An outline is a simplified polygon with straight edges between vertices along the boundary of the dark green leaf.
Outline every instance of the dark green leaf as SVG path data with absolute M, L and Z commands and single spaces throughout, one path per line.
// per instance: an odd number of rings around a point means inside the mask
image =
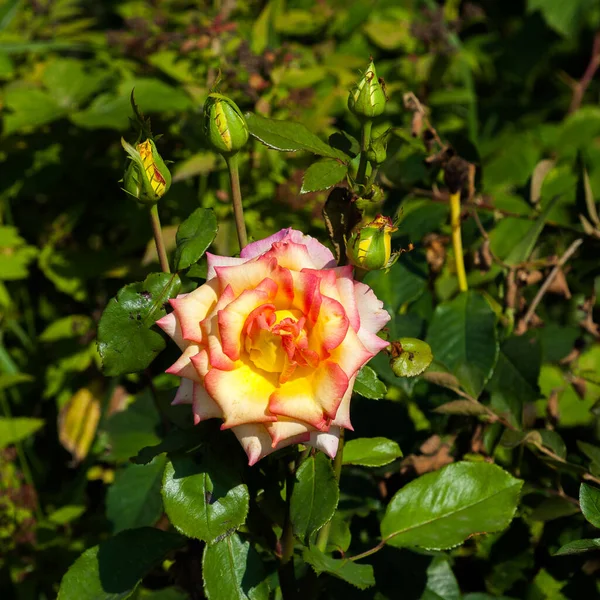
M 559 198 L 559 196 L 555 196 L 544 208 L 525 235 L 519 240 L 508 255 L 503 261 L 510 265 L 515 265 L 528 260 L 543 229 L 549 214 Z
M 421 547 L 433 549 L 444 549 L 456 546 L 472 535 L 500 531 L 509 524 L 515 513 L 522 482 L 495 465 L 487 463 L 457 462 L 435 472 L 423 475 L 402 488 L 392 499 L 381 524 L 381 533 L 386 543 L 398 547 Z
M 553 496 L 545 499 L 533 510 L 529 516 L 530 519 L 534 521 L 548 521 L 562 517 L 579 513 L 579 507 L 564 497 Z
M 384 397 L 387 391 L 385 384 L 378 378 L 374 370 L 368 366 L 363 366 L 359 371 L 356 378 L 354 386 L 354 391 L 364 397 L 371 399 L 380 399 Z
M 331 463 L 325 454 L 320 452 L 313 456 L 308 457 L 302 464 L 296 474 L 296 480 L 291 497 L 290 515 L 295 535 L 304 540 L 331 519 L 337 506 L 339 497 L 339 491 Z
M 183 450 L 187 451 L 197 447 L 203 444 L 203 438 L 202 423 L 198 426 L 188 429 L 183 430 L 178 428 L 170 430 L 164 439 L 158 444 L 141 448 L 137 454 L 131 459 L 134 463 L 142 465 L 147 464 L 157 456 L 164 453 L 175 453 Z
M 361 438 L 349 441 L 344 445 L 343 452 L 343 464 L 352 464 L 371 467 L 379 467 L 390 463 L 396 459 L 404 455 L 397 443 L 392 440 L 382 437 L 374 438 Z
M 315 546 L 309 549 L 305 549 L 303 555 L 304 561 L 310 564 L 318 575 L 324 572 L 339 578 L 362 590 L 375 585 L 375 581 L 373 569 L 371 565 L 355 563 L 347 559 L 335 559 L 321 552 Z
M 582 482 L 580 489 L 580 505 L 584 516 L 595 528 L 600 528 L 600 489 Z
M 380 271 L 371 271 L 364 277 L 364 282 L 372 288 L 379 299 L 383 301 L 386 309 L 393 318 L 401 306 L 407 303 L 412 302 L 419 298 L 426 288 L 428 279 L 428 267 L 424 255 L 414 251 L 409 253 L 402 254 L 398 260 L 388 272 Z M 391 333 L 392 337 L 398 337 L 403 334 L 392 329 Z
M 433 559 L 427 570 L 427 581 L 425 590 L 420 600 L 460 600 L 461 597 L 459 585 L 452 571 L 448 558 L 443 556 L 438 556 Z
M 496 340 L 495 315 L 485 298 L 473 291 L 461 294 L 451 301 L 440 304 L 436 309 L 427 336 L 427 340 L 431 347 L 435 360 L 450 368 L 467 392 L 474 397 L 478 397 L 492 373 L 498 353 L 498 345 Z
M 301 193 L 306 193 L 328 189 L 332 187 L 342 180 L 346 175 L 348 171 L 348 165 L 337 159 L 325 158 L 312 164 L 304 174 Z
M 163 512 L 162 500 L 160 492 L 163 473 L 166 461 L 165 456 L 158 456 L 150 463 L 146 465 L 130 464 L 117 471 L 114 482 L 109 489 L 106 498 L 106 514 L 113 527 L 113 532 L 118 534 L 121 530 L 153 525 Z
M 165 511 L 174 526 L 185 535 L 203 540 L 209 543 L 213 542 L 218 538 L 239 528 L 245 521 L 249 507 L 249 496 L 247 486 L 241 483 L 241 477 L 230 465 L 229 458 L 210 452 L 204 452 L 195 459 L 185 456 L 174 456 L 165 468 L 162 493 Z
M 580 441 L 577 441 L 577 444 L 580 450 L 595 464 L 600 466 L 600 447 L 598 447 L 588 443 Z
M 513 336 L 503 342 L 499 352 L 498 359 L 493 375 L 488 384 L 488 388 L 492 393 L 492 405 L 500 412 L 505 412 L 513 424 L 517 426 L 521 425 L 523 406 L 528 402 L 532 402 L 538 399 L 540 392 L 538 385 L 541 363 L 541 352 L 540 345 L 535 339 L 524 336 Z
M 528 0 L 527 5 L 528 12 L 539 10 L 550 27 L 559 33 L 566 37 L 574 37 L 586 22 L 586 16 L 594 6 L 594 0 L 573 0 L 566 2 L 563 0 Z
M 182 546 L 186 539 L 175 533 L 168 532 L 148 527 L 122 532 L 104 542 L 85 551 L 68 570 L 62 580 L 58 596 L 58 600 L 121 600 L 129 597 L 134 591 L 142 577 L 162 561 L 169 552 Z
M 600 537 L 595 539 L 583 539 L 570 542 L 562 546 L 558 551 L 554 553 L 554 556 L 577 554 L 587 552 L 591 550 L 600 550 Z
M 295 122 L 269 119 L 249 112 L 245 116 L 250 133 L 266 145 L 280 151 L 298 151 L 303 150 L 322 156 L 347 161 L 349 156 L 327 144 L 300 123 Z
M 149 391 L 139 395 L 125 410 L 117 412 L 109 418 L 106 424 L 110 445 L 110 457 L 117 461 L 127 461 L 145 446 L 151 446 L 158 443 L 160 439 L 157 434 L 157 429 L 160 424 L 160 416 L 157 411 Z
M 561 458 L 566 460 L 567 453 L 566 444 L 560 435 L 556 431 L 541 429 L 537 430 L 541 438 L 542 445 L 548 448 Z
M 102 358 L 104 373 L 108 376 L 117 376 L 142 370 L 147 367 L 159 352 L 163 350 L 166 344 L 161 334 L 151 328 L 158 319 L 166 315 L 165 305 L 168 300 L 178 294 L 181 284 L 178 274 L 150 274 L 143 283 L 128 284 L 120 290 L 115 298 L 111 299 L 103 314 L 98 327 L 98 349 Z
M 23 417 L 8 418 L 6 417 L 0 417 L 0 450 L 7 446 L 18 442 L 28 437 L 43 427 L 45 423 L 43 419 Z
M 269 600 L 269 589 L 263 565 L 258 554 L 248 542 L 242 542 L 237 533 L 233 533 L 205 547 L 202 564 L 204 583 L 204 590 L 209 600 Z
M 175 270 L 179 271 L 187 268 L 196 263 L 204 254 L 216 236 L 218 227 L 216 217 L 212 209 L 198 208 L 179 226 L 176 236 L 176 247 L 174 255 L 174 262 Z

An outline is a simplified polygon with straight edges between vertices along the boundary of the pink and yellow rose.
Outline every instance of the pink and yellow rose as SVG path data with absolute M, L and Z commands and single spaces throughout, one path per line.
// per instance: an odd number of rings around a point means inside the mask
M 389 343 L 376 335 L 390 318 L 370 287 L 353 279 L 352 266 L 337 267 L 331 252 L 316 240 L 293 229 L 286 229 L 267 238 L 248 245 L 237 259 L 208 254 L 208 274 L 206 283 L 194 291 L 171 300 L 173 312 L 158 321 L 158 325 L 176 342 L 182 352 L 181 357 L 166 371 L 183 378 L 173 403 L 191 403 L 196 423 L 209 418 L 223 418 L 222 429 L 232 429 L 246 452 L 251 465 L 275 450 L 294 443 L 302 443 L 316 447 L 333 457 L 337 452 L 340 428 L 352 429 L 349 406 L 357 370 Z

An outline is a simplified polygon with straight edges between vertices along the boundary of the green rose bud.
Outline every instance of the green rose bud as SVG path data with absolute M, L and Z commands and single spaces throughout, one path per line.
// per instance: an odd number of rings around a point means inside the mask
M 391 254 L 391 234 L 398 229 L 393 224 L 391 218 L 378 215 L 375 219 L 369 222 L 362 222 L 354 228 L 346 245 L 346 251 L 347 257 L 351 264 L 358 268 L 369 271 L 386 268 L 390 260 Z
M 121 138 L 121 144 L 129 156 L 130 161 L 123 178 L 124 190 L 143 204 L 149 205 L 156 204 L 161 197 L 167 192 L 171 184 L 171 175 L 157 149 L 153 140 L 148 139 L 133 146 Z
M 416 338 L 400 338 L 400 340 L 392 342 L 391 347 L 391 356 L 390 365 L 394 373 L 398 377 L 413 377 L 419 375 L 428 368 L 433 359 L 432 351 L 429 345 L 425 342 Z
M 249 137 L 248 128 L 244 116 L 236 104 L 225 96 L 215 93 L 210 93 L 204 105 L 204 131 L 206 138 L 213 150 L 223 155 L 233 155 L 243 148 Z
M 362 119 L 371 119 L 382 114 L 384 111 L 387 100 L 385 92 L 381 81 L 377 77 L 376 71 L 372 60 L 361 80 L 354 86 L 350 92 L 348 100 L 348 107 L 351 112 Z

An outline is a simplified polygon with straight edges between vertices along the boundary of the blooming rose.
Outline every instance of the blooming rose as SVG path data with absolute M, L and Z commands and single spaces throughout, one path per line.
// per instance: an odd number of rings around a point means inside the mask
M 208 274 L 206 283 L 194 291 L 171 300 L 174 311 L 156 322 L 180 347 L 183 355 L 166 371 L 183 378 L 173 403 L 191 403 L 195 422 L 211 418 L 223 418 L 222 429 L 232 429 L 248 455 L 250 465 L 277 449 L 297 442 L 317 447 L 332 457 L 337 453 L 340 428 L 352 429 L 348 408 L 357 371 L 388 343 L 376 335 L 390 318 L 370 287 L 353 279 L 351 266 L 337 267 L 332 253 L 316 240 L 293 229 L 285 229 L 265 239 L 249 244 L 237 258 L 208 255 Z

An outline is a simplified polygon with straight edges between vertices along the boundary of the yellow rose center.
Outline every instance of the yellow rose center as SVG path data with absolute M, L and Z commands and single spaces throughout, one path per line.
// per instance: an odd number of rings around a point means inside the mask
M 282 373 L 289 365 L 289 354 L 286 348 L 294 347 L 297 338 L 306 337 L 306 333 L 298 325 L 303 315 L 299 310 L 279 310 L 272 313 L 268 328 L 263 326 L 255 326 L 245 340 L 245 348 L 250 358 L 256 367 L 271 373 Z

